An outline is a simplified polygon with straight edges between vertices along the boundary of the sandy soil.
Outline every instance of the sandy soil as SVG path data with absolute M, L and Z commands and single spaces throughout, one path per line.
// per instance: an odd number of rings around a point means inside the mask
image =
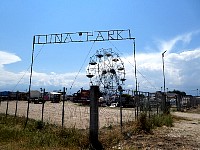
M 74 127 L 84 129 L 89 128 L 89 114 L 90 108 L 87 106 L 80 106 L 71 102 L 65 102 L 65 114 L 64 125 L 67 127 Z M 99 107 L 99 124 L 100 128 L 103 127 L 112 125 L 121 123 L 120 122 L 120 112 L 119 108 Z M 44 120 L 47 122 L 51 123 L 60 124 L 61 126 L 62 120 L 62 107 L 63 107 L 62 103 L 54 103 L 46 102 L 44 108 Z M 32 118 L 37 120 L 41 120 L 42 116 L 42 104 L 36 104 L 30 103 L 29 118 Z M 135 114 L 134 109 L 123 109 L 123 120 L 124 122 L 129 121 L 133 121 L 135 118 Z M 27 116 L 27 105 L 28 103 L 23 101 L 19 101 L 18 104 L 17 115 L 20 116 Z M 8 114 L 15 114 L 16 105 L 16 101 L 10 101 L 9 104 Z M 3 101 L 0 106 L 0 110 L 1 114 L 6 112 L 7 101 Z
M 172 112 L 172 115 L 179 117 L 181 117 L 181 119 L 177 119 L 174 123 L 174 127 L 166 127 L 166 126 L 155 129 L 152 134 L 144 134 L 134 135 L 129 138 L 122 143 L 120 147 L 119 145 L 118 148 L 127 149 L 143 149 L 148 150 L 146 149 L 167 150 L 200 150 L 200 112 L 190 111 L 190 113 L 180 112 Z M 199 109 L 200 111 L 200 106 Z
M 177 116 L 182 118 L 175 121 L 173 127 L 161 127 L 154 130 L 152 134 L 145 134 L 133 135 L 125 140 L 113 149 L 150 149 L 163 150 L 161 149 L 169 150 L 173 149 L 182 150 L 200 150 L 200 105 L 197 109 L 189 110 L 189 112 L 172 112 L 172 115 Z M 70 102 L 65 102 L 65 119 L 64 126 L 69 127 L 75 126 L 77 128 L 82 128 L 84 129 L 89 127 L 89 107 L 79 106 Z M 111 108 L 99 107 L 99 121 L 100 127 L 108 126 L 115 124 L 119 124 L 120 120 L 120 113 L 119 108 Z M 55 103 L 45 102 L 44 121 L 52 123 L 61 124 L 62 112 L 62 103 Z M 29 117 L 34 119 L 41 120 L 41 114 L 42 104 L 30 104 L 30 110 Z M 135 115 L 134 109 L 124 109 L 123 112 L 123 121 L 131 121 L 135 119 L 134 113 Z M 27 102 L 18 102 L 18 107 L 17 116 L 26 116 Z M 16 102 L 9 102 L 9 107 L 8 114 L 15 114 L 15 106 Z M 0 109 L 1 114 L 6 112 L 6 102 L 1 102 Z

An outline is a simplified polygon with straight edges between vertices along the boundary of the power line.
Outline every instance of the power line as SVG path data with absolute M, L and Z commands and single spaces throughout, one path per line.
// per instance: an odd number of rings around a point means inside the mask
M 139 74 L 151 85 L 154 89 L 158 89 L 143 75 L 138 69 L 136 69 Z M 109 41 L 112 46 L 123 56 L 123 53 L 110 41 Z M 133 68 L 134 68 L 134 66 L 129 60 L 124 57 Z
M 30 64 L 28 68 L 27 68 L 25 72 L 19 80 L 12 90 L 13 91 L 14 91 L 24 77 L 27 73 L 28 71 L 31 67 L 31 66 Z M 44 43 L 42 46 L 35 57 L 34 58 L 34 62 L 38 56 L 43 48 L 44 47 Z
M 79 70 L 74 79 L 70 88 L 70 90 L 71 90 L 76 80 L 84 65 L 92 49 L 94 45 L 95 41 L 94 41 L 90 49 L 89 50 L 89 51 L 84 60 Z

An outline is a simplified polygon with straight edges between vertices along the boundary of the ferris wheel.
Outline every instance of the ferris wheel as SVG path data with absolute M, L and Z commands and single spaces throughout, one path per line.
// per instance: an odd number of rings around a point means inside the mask
M 101 93 L 102 91 L 104 98 L 105 96 L 109 97 L 113 95 L 114 95 L 121 90 L 122 90 L 122 85 L 124 84 L 125 78 L 125 71 L 124 64 L 117 53 L 115 52 L 110 48 L 108 49 L 103 49 L 97 50 L 95 54 L 91 57 L 90 56 L 90 61 L 86 71 L 87 74 L 86 75 L 90 80 L 90 85 L 98 85 L 100 88 Z

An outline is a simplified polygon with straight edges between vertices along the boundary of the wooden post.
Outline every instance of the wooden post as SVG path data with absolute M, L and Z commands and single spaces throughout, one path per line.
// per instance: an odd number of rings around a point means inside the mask
M 64 126 L 64 117 L 65 105 L 64 106 L 65 102 L 65 92 L 66 94 L 65 90 L 65 86 L 63 89 L 63 102 L 62 115 L 62 129 Z
M 27 108 L 27 112 L 26 119 L 25 123 L 24 128 L 25 129 L 28 122 L 29 116 L 30 102 L 31 102 L 30 97 L 30 89 L 29 92 L 29 97 L 27 97 L 27 103 L 28 101 Z
M 148 99 L 148 106 L 149 118 L 151 117 L 151 111 L 150 98 L 150 93 L 148 91 L 147 95 Z
M 123 120 L 122 115 L 122 87 L 120 85 L 118 88 L 120 95 L 119 94 L 120 106 L 120 121 L 121 133 L 122 133 Z
M 44 99 L 45 93 L 45 89 L 43 89 L 42 102 L 42 124 L 43 122 L 44 110 L 44 103 L 45 103 Z
M 159 111 L 158 113 L 159 105 L 157 95 L 155 96 L 156 102 L 157 114 L 158 116 Z
M 18 103 L 18 96 L 19 92 L 17 90 L 16 96 L 17 100 L 16 98 L 16 103 L 15 114 L 15 118 L 17 115 Z
M 99 120 L 98 107 L 99 89 L 99 86 L 91 86 L 90 89 L 90 122 L 89 137 L 90 143 L 92 148 L 95 149 L 102 149 L 102 147 L 98 140 L 98 126 L 99 128 L 98 124 Z
M 10 94 L 7 98 L 7 102 L 6 111 L 6 118 L 8 114 L 9 101 L 10 97 Z

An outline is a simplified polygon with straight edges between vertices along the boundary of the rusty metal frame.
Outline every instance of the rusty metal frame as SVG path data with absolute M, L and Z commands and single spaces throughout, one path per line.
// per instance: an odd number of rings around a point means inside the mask
M 54 34 L 38 35 L 34 35 L 33 40 L 33 44 L 51 44 L 62 43 L 79 42 L 92 42 L 101 41 L 118 40 L 134 39 L 136 38 L 132 38 L 131 35 L 130 29 L 126 30 L 113 30 L 103 31 L 85 32 L 65 33 Z
M 84 32 L 66 33 L 50 34 L 38 35 L 34 35 L 33 38 L 33 43 L 32 55 L 32 59 L 30 69 L 29 89 L 29 97 L 30 97 L 31 86 L 32 82 L 32 77 L 34 58 L 34 50 L 35 44 L 43 44 L 41 45 L 48 44 L 58 44 L 74 42 L 95 42 L 117 40 L 133 40 L 134 50 L 134 61 L 135 59 L 135 38 L 131 37 L 131 34 L 130 29 L 126 29 L 128 30 L 113 30 L 88 32 Z M 28 121 L 29 111 L 29 98 L 28 99 L 27 114 L 27 118 L 25 124 L 25 128 L 26 126 Z M 137 90 L 137 80 L 136 71 L 135 71 L 136 85 L 136 92 Z M 136 60 L 135 62 L 135 70 L 136 70 Z

